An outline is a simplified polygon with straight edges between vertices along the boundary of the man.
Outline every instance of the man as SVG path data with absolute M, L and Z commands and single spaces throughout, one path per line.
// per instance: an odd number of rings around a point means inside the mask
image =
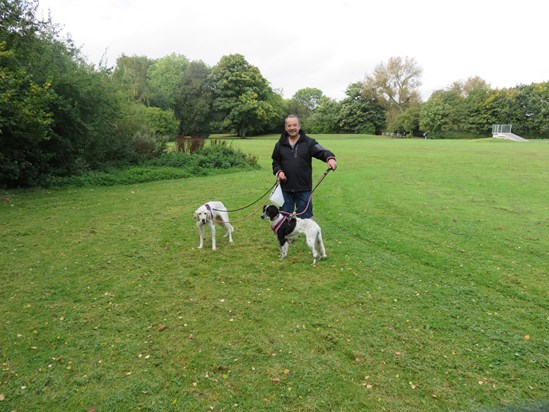
M 327 162 L 329 168 L 335 171 L 337 166 L 335 155 L 330 151 L 324 148 L 314 139 L 306 135 L 301 129 L 301 125 L 298 116 L 290 115 L 285 120 L 285 131 L 275 145 L 272 155 L 272 162 L 273 172 L 280 182 L 284 198 L 284 203 L 280 210 L 289 213 L 296 211 L 300 218 L 313 218 L 313 207 L 311 198 L 312 184 L 312 157 Z

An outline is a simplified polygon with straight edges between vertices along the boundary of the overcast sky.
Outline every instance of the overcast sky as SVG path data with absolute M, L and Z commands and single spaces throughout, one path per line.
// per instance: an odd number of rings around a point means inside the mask
M 288 99 L 299 89 L 313 87 L 321 89 L 325 95 L 339 100 L 345 97 L 345 90 L 351 83 L 364 80 L 379 63 L 388 61 L 389 57 L 413 57 L 423 69 L 421 93 L 426 100 L 433 91 L 450 86 L 455 81 L 478 75 L 495 88 L 500 88 L 549 81 L 548 25 L 549 1 L 542 0 L 284 0 L 133 0 L 41 0 L 37 17 L 46 16 L 50 11 L 53 22 L 62 26 L 91 63 L 96 64 L 104 57 L 108 66 L 114 66 L 120 54 L 145 56 L 156 59 L 174 53 L 183 55 L 190 60 L 201 60 L 211 67 L 217 64 L 222 56 L 237 53 L 258 68 L 274 89 L 281 90 Z

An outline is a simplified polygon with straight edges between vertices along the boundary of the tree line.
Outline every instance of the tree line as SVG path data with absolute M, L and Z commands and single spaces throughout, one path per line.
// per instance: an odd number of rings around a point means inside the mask
M 86 61 L 70 37 L 62 37 L 60 27 L 49 18 L 39 19 L 36 15 L 39 0 L 0 0 L 0 185 L 11 187 L 36 185 L 47 176 L 68 176 L 109 167 L 139 163 L 156 157 L 164 151 L 166 141 L 178 135 L 206 137 L 213 133 L 230 133 L 243 137 L 281 131 L 283 118 L 290 113 L 299 114 L 304 129 L 310 133 L 359 133 L 380 134 L 386 131 L 418 136 L 427 131 L 430 136 L 440 138 L 489 136 L 492 123 L 512 123 L 514 132 L 529 137 L 549 137 L 549 82 L 506 89 L 493 89 L 479 77 L 456 82 L 446 89 L 435 91 L 425 103 L 420 97 L 422 69 L 413 58 L 394 57 L 380 64 L 364 80 L 351 83 L 341 101 L 327 97 L 319 88 L 303 88 L 287 99 L 270 85 L 258 68 L 248 63 L 243 55 L 236 54 L 223 56 L 213 68 L 200 61 L 190 61 L 183 55 L 173 54 L 157 59 L 140 56 L 119 56 L 114 67 L 94 66 Z

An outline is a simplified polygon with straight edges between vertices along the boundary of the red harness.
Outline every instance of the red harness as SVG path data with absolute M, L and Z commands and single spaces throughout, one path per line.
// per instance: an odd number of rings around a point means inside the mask
M 288 217 L 284 216 L 283 215 L 275 225 L 271 227 L 273 232 L 276 233 L 277 233 L 280 228 L 288 219 Z

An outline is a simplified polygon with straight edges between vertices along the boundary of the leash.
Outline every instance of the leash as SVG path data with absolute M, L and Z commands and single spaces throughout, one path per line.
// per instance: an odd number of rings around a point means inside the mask
M 307 204 L 303 212 L 297 213 L 290 213 L 282 211 L 278 212 L 282 214 L 299 216 L 306 212 L 309 206 L 314 192 L 332 169 L 328 168 L 323 174 L 313 188 L 309 197 Z M 243 207 L 235 209 L 228 209 L 226 210 L 211 208 L 207 206 L 209 210 L 217 211 L 222 212 L 234 212 L 246 209 L 246 208 L 250 207 L 258 202 L 268 194 L 270 193 L 275 186 L 279 184 L 278 179 L 270 188 L 255 201 Z M 232 220 L 227 223 L 236 223 L 241 222 L 248 219 L 254 215 L 258 211 L 262 209 L 267 203 L 264 203 L 257 208 L 248 215 L 240 219 L 236 220 Z M 212 215 L 212 220 L 217 223 L 224 223 L 223 221 L 219 221 L 213 218 Z
M 323 174 L 312 190 L 308 200 L 305 208 L 302 212 L 298 213 L 293 213 L 287 212 L 280 210 L 279 213 L 288 215 L 292 215 L 299 216 L 305 213 L 308 209 L 314 192 L 318 187 L 320 184 L 332 169 L 328 168 Z
M 234 212 L 246 209 L 246 208 L 250 207 L 255 204 L 272 191 L 272 190 L 278 183 L 279 182 L 274 182 L 276 183 L 256 200 L 253 202 L 243 207 L 235 209 L 230 209 L 225 210 L 212 208 L 212 210 L 221 212 L 225 212 L 229 213 L 230 212 Z

